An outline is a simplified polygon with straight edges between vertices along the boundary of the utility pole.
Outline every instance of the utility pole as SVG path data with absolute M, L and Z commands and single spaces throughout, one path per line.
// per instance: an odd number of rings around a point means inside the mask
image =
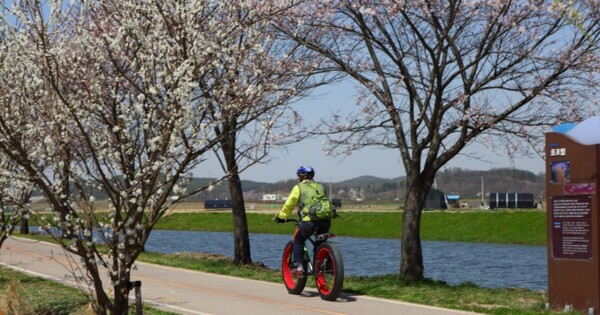
M 483 206 L 485 205 L 484 200 L 485 195 L 484 192 L 484 178 L 485 177 L 481 176 L 481 205 Z

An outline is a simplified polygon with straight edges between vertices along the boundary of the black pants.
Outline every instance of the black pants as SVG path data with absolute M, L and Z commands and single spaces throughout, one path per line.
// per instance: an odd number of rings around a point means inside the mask
M 303 258 L 303 250 L 305 241 L 316 231 L 318 235 L 319 234 L 328 233 L 331 225 L 331 220 L 327 219 L 328 220 L 308 221 L 301 221 L 298 225 L 293 238 L 293 260 L 296 265 L 302 264 Z

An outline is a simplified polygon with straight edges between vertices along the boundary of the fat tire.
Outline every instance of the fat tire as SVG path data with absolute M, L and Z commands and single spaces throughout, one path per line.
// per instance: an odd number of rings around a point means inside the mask
M 335 301 L 340 296 L 343 285 L 344 275 L 344 268 L 341 253 L 337 246 L 333 243 L 325 242 L 318 247 L 316 253 L 314 269 L 315 283 L 318 291 L 321 298 L 328 301 Z
M 294 277 L 291 272 L 292 266 L 293 242 L 289 241 L 284 248 L 282 258 L 282 264 L 281 266 L 283 281 L 287 290 L 289 294 L 299 295 L 304 289 L 306 284 L 307 278 L 306 272 L 302 277 Z M 306 270 L 306 263 L 304 263 L 304 270 Z

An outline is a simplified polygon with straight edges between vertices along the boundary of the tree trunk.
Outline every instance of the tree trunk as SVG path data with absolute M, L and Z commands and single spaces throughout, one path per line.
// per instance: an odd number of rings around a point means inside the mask
M 407 191 L 404 208 L 401 248 L 400 280 L 408 284 L 419 282 L 424 279 L 424 271 L 421 240 L 420 237 L 420 227 L 422 210 L 428 192 L 431 187 L 432 180 L 423 179 L 421 174 L 417 172 L 416 176 L 407 176 Z
M 29 234 L 29 228 L 28 219 L 24 218 L 23 218 L 21 222 L 20 233 L 23 235 L 25 235 Z
M 222 146 L 222 150 L 228 173 L 229 187 L 232 203 L 233 224 L 234 238 L 234 256 L 233 261 L 237 264 L 244 265 L 252 263 L 250 247 L 249 233 L 245 208 L 241 181 L 239 175 L 239 170 L 236 159 L 236 136 L 234 132 L 222 132 L 225 136 L 221 142 Z M 230 128 L 223 128 L 226 130 L 230 130 Z
M 233 223 L 234 231 L 234 263 L 243 265 L 252 263 L 249 237 L 249 233 L 246 215 L 241 180 L 239 176 L 236 172 L 229 177 L 229 185 L 232 202 Z
M 1 249 L 4 242 L 8 237 L 9 234 L 10 236 L 10 231 L 6 231 L 7 225 L 6 217 L 4 214 L 4 203 L 0 201 L 0 249 Z
M 111 301 L 104 290 L 103 286 L 98 274 L 92 270 L 93 283 L 96 295 L 96 303 L 94 311 L 99 315 L 104 315 L 109 313 L 109 311 L 112 307 Z
M 129 296 L 129 279 L 127 279 L 126 283 L 120 284 L 114 287 L 115 291 L 114 298 L 114 310 L 113 314 L 126 315 L 128 314 L 129 302 L 128 298 Z

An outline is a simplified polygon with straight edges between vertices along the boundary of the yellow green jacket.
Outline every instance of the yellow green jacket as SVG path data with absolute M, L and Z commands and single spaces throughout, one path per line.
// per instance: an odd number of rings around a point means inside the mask
M 289 195 L 281 210 L 278 215 L 279 218 L 284 219 L 288 219 L 294 217 L 294 209 L 300 204 L 304 204 L 309 200 L 302 200 L 304 196 L 301 196 L 300 191 L 299 185 L 295 185 Z M 324 191 L 322 184 L 316 182 L 311 180 L 305 180 L 300 183 L 309 185 L 315 188 L 319 188 Z M 303 216 L 302 221 L 310 221 L 310 216 Z

